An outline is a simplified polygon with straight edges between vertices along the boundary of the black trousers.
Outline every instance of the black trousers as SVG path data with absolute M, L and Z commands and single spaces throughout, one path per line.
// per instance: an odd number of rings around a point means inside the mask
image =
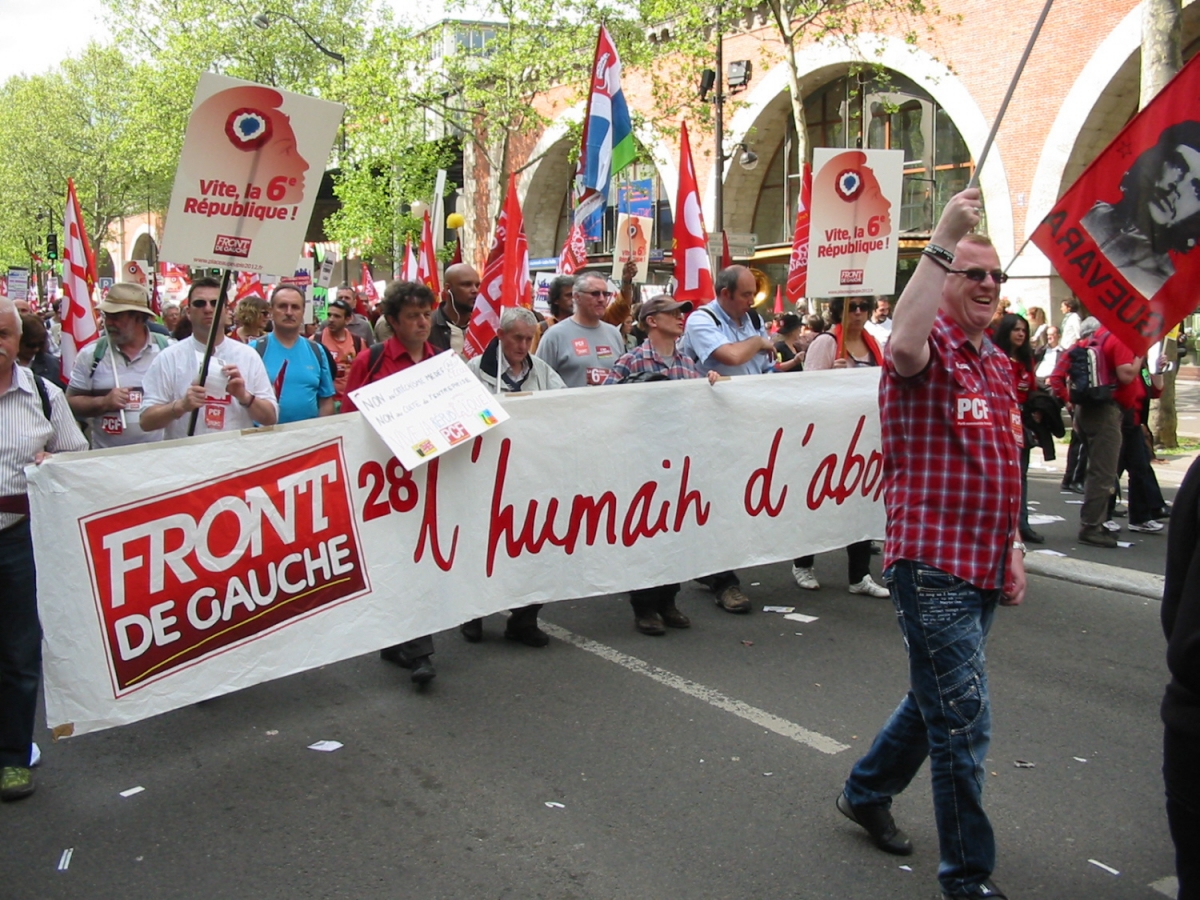
M 1166 728 L 1165 732 L 1163 772 L 1166 790 L 1166 802 L 1169 827 L 1176 850 L 1176 869 L 1179 882 L 1178 900 L 1200 900 L 1200 766 L 1196 765 L 1200 757 L 1200 736 L 1185 734 Z
M 639 617 L 655 613 L 661 613 L 675 605 L 675 598 L 680 588 L 679 582 L 645 589 L 630 590 L 630 598 L 635 616 Z
M 851 585 L 858 584 L 869 574 L 870 568 L 871 546 L 870 540 L 853 543 L 846 547 L 848 559 L 848 578 Z M 814 555 L 794 559 L 794 566 L 801 568 L 811 568 L 816 560 Z

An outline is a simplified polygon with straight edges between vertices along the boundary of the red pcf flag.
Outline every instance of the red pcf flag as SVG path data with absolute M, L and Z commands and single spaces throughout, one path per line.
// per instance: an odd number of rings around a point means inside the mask
M 787 279 L 787 299 L 795 305 L 806 293 L 812 181 L 811 167 L 806 163 L 803 168 L 802 185 Z
M 438 270 L 433 238 L 430 214 L 427 210 L 424 214 L 422 238 L 419 250 L 417 267 L 419 280 L 431 289 L 436 299 L 441 292 Z
M 364 298 L 369 304 L 372 307 L 378 303 L 379 297 L 374 284 L 371 272 L 367 264 L 368 263 L 362 262 L 362 280 L 361 289 Z
M 584 230 L 581 223 L 575 222 L 571 226 L 561 252 L 557 269 L 557 274 L 564 275 L 572 275 L 586 266 L 588 261 Z
M 401 280 L 416 282 L 420 281 L 417 259 L 412 249 L 411 238 L 406 239 L 404 254 L 400 276 Z
M 1086 308 L 1129 348 L 1140 355 L 1196 307 L 1196 286 L 1200 281 L 1200 253 L 1192 253 L 1200 236 L 1200 112 L 1195 101 L 1200 95 L 1200 59 L 1195 57 L 1122 131 L 1063 196 L 1031 237 Z
M 469 359 L 481 354 L 495 336 L 503 307 L 519 305 L 532 308 L 532 287 L 528 270 L 528 244 L 523 226 L 523 217 L 518 198 L 515 175 L 511 175 L 502 210 L 499 216 L 475 305 L 465 338 L 464 355 Z
M 681 132 L 680 169 L 673 239 L 674 273 L 676 284 L 674 298 L 679 301 L 689 301 L 696 305 L 707 303 L 714 298 L 714 288 L 707 247 L 707 240 L 686 124 L 683 122 Z
M 63 288 L 61 347 L 61 378 L 64 383 L 68 382 L 77 352 L 98 338 L 99 331 L 92 296 L 92 288 L 95 282 L 94 265 L 78 200 L 74 188 L 73 179 L 69 179 L 64 223 L 63 270 Z

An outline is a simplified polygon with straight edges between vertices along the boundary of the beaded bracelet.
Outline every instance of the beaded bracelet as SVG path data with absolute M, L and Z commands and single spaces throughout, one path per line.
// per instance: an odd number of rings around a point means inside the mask
M 922 253 L 933 259 L 945 268 L 953 265 L 955 260 L 954 254 L 944 248 L 934 244 L 929 243 L 923 248 Z

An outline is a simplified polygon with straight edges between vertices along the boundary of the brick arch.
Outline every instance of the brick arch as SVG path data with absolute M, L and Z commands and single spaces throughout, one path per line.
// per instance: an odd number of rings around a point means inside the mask
M 523 171 L 518 180 L 518 195 L 522 204 L 530 257 L 556 256 L 561 248 L 556 245 L 557 227 L 563 201 L 574 174 L 574 168 L 569 162 L 570 143 L 567 137 L 570 126 L 582 121 L 587 105 L 581 102 L 563 111 L 541 135 L 528 158 L 536 161 Z M 673 210 L 678 181 L 677 148 L 666 143 L 656 129 L 646 123 L 635 129 L 635 136 L 641 147 L 649 151 Z
M 929 94 L 952 119 L 975 160 L 980 156 L 991 124 L 960 78 L 929 54 L 890 36 L 871 35 L 860 38 L 856 49 L 837 42 L 824 42 L 805 48 L 800 60 L 801 88 L 806 95 L 844 72 L 849 64 L 866 59 L 909 78 Z M 740 141 L 749 141 L 763 161 L 768 161 L 781 140 L 789 111 L 787 63 L 773 67 L 749 93 L 745 105 L 732 118 L 728 129 L 726 151 Z M 980 185 L 988 202 L 988 231 L 1002 258 L 1010 257 L 1015 249 L 1011 196 L 999 144 L 993 145 L 980 175 Z M 726 228 L 731 231 L 751 231 L 758 193 L 766 173 L 764 165 L 747 174 L 732 158 L 725 166 Z M 705 195 L 704 207 L 707 221 L 712 221 L 714 190 L 710 183 Z M 761 135 L 774 135 L 777 143 L 759 148 Z

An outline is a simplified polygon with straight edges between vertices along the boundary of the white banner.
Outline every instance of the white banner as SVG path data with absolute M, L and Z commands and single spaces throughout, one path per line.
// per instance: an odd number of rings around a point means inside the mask
M 206 72 L 199 81 L 172 192 L 160 258 L 182 265 L 229 268 L 256 273 L 289 271 L 303 245 L 321 179 L 344 107 L 338 104 Z
M 891 295 L 895 290 L 904 154 L 901 150 L 846 150 L 817 147 L 814 151 L 807 284 L 806 294 L 811 297 Z
M 119 725 L 437 631 L 514 606 L 619 592 L 840 547 L 883 534 L 882 465 L 877 408 L 877 369 L 733 378 L 711 387 L 703 380 L 544 392 L 503 399 L 511 420 L 409 474 L 359 414 L 136 448 L 57 456 L 30 473 L 30 495 L 42 622 L 47 720 L 59 734 L 79 734 Z

